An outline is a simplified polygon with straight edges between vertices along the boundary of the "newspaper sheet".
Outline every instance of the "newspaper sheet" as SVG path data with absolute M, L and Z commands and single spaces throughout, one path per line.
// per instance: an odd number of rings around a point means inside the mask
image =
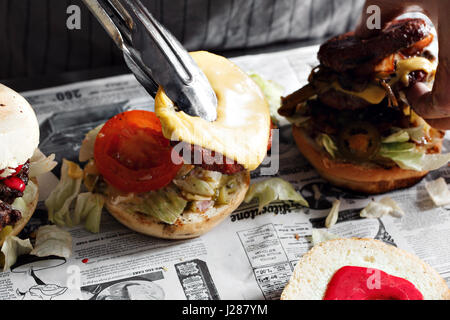
M 138 234 L 122 226 L 104 211 L 99 234 L 92 234 L 80 226 L 69 230 L 73 238 L 73 256 L 68 259 L 54 257 L 21 259 L 8 272 L 0 273 L 0 299 L 278 299 L 299 258 L 311 248 L 312 228 L 324 228 L 325 219 L 335 199 L 341 199 L 339 219 L 329 232 L 345 237 L 366 237 L 378 239 L 416 254 L 432 266 L 450 283 L 450 206 L 438 208 L 433 205 L 424 188 L 424 182 L 442 177 L 450 184 L 450 166 L 431 173 L 421 183 L 407 190 L 394 192 L 388 195 L 398 202 L 406 213 L 403 218 L 383 217 L 379 219 L 363 219 L 358 213 L 371 200 L 380 197 L 368 197 L 347 192 L 333 186 L 322 179 L 300 154 L 292 139 L 290 126 L 286 124 L 277 130 L 279 156 L 264 162 L 275 169 L 271 174 L 290 181 L 311 205 L 307 209 L 290 202 L 273 202 L 258 213 L 257 203 L 243 204 L 220 225 L 209 233 L 196 239 L 175 241 L 162 240 Z M 41 133 L 40 149 L 46 154 L 56 153 L 59 163 L 63 157 L 76 161 L 81 142 L 88 131 L 116 114 L 129 109 L 142 109 L 153 110 L 153 101 L 131 74 L 23 93 L 33 106 L 39 118 Z M 232 58 L 244 71 L 255 72 L 284 86 L 286 95 L 304 85 L 312 67 L 317 64 L 316 57 L 317 47 L 307 47 L 281 52 Z M 42 201 L 58 181 L 52 173 L 40 179 Z M 45 220 L 45 208 L 42 203 L 27 228 L 32 230 Z M 263 170 L 256 170 L 252 175 L 253 182 L 272 177 L 263 174 Z M 444 151 L 450 152 L 450 140 L 446 139 Z M 59 167 L 53 171 L 58 175 Z

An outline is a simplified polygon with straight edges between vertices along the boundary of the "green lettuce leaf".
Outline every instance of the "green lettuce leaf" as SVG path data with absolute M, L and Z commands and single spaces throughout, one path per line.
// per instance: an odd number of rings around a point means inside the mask
M 273 178 L 252 184 L 247 192 L 244 201 L 247 203 L 251 202 L 254 198 L 258 199 L 259 207 L 258 211 L 261 211 L 263 207 L 272 202 L 277 200 L 288 201 L 288 200 L 293 201 L 299 203 L 304 206 L 309 207 L 308 203 L 294 188 L 290 183 L 280 178 Z
M 415 142 L 422 142 L 425 136 L 424 125 L 420 125 L 420 126 L 405 129 L 401 128 L 394 127 L 392 128 L 393 132 L 391 135 L 382 139 L 382 143 L 390 143 L 403 142 L 407 142 L 411 140 Z
M 254 73 L 249 75 L 253 80 L 261 89 L 269 105 L 271 118 L 274 124 L 278 124 L 281 118 L 278 114 L 278 110 L 281 104 L 281 97 L 284 92 L 284 88 L 280 85 L 271 80 L 267 80 L 257 74 Z
M 23 217 L 25 217 L 29 214 L 32 214 L 32 212 L 29 212 L 29 207 L 28 209 L 29 204 L 33 202 L 35 200 L 37 192 L 38 192 L 38 187 L 33 183 L 30 179 L 22 197 L 18 198 L 16 198 L 12 205 L 13 208 L 17 210 L 21 211 Z
M 3 264 L 3 271 L 7 271 L 17 260 L 19 256 L 27 254 L 31 252 L 33 248 L 31 243 L 29 239 L 23 240 L 15 236 L 7 236 L 2 246 L 1 251 L 3 254 L 4 261 Z
M 133 199 L 133 202 L 129 202 L 124 205 L 127 211 L 132 212 L 130 213 L 139 212 L 148 215 L 168 224 L 172 224 L 176 222 L 179 217 L 183 213 L 188 202 L 178 195 L 176 191 L 169 187 L 140 195 L 138 199 Z
M 101 129 L 103 128 L 104 124 L 101 124 L 87 133 L 82 143 L 79 153 L 79 160 L 80 162 L 84 162 L 94 158 L 94 147 L 97 136 Z
M 60 226 L 67 226 L 69 227 L 74 225 L 70 211 L 72 203 L 79 194 L 82 181 L 82 170 L 78 165 L 65 159 L 64 158 L 61 170 L 61 177 L 59 182 L 55 188 L 51 193 L 45 202 L 45 204 L 48 210 L 49 220 L 54 223 Z M 76 176 L 70 176 L 69 172 L 76 172 Z
M 401 129 L 403 130 L 409 134 L 411 140 L 417 142 L 422 142 L 426 135 L 424 128 L 424 125 L 419 125 L 421 126 L 405 129 Z
M 55 154 L 51 154 L 51 155 L 47 157 L 38 149 L 36 149 L 31 159 L 30 160 L 30 168 L 29 175 L 31 178 L 36 177 L 45 173 L 50 172 L 55 166 L 56 168 L 57 162 L 53 160 L 55 159 Z
M 389 136 L 382 139 L 382 143 L 399 143 L 406 142 L 410 140 L 410 136 L 408 132 L 404 130 L 400 130 L 402 131 L 397 131 L 392 134 Z
M 317 245 L 323 242 L 335 239 L 343 238 L 342 237 L 322 229 L 318 229 L 314 228 L 312 230 L 312 234 L 311 239 L 313 246 Z
M 94 233 L 98 233 L 100 228 L 101 217 L 103 206 L 104 208 L 105 199 L 102 195 L 89 192 L 79 194 L 77 198 L 73 216 L 74 224 L 78 224 L 83 221 L 85 222 L 85 228 L 89 231 Z
M 441 177 L 436 180 L 427 182 L 425 185 L 425 189 L 426 189 L 428 194 L 436 206 L 443 206 L 450 205 L 450 191 L 446 182 L 444 178 L 442 177 Z
M 380 151 L 380 156 L 390 159 L 396 163 L 401 169 L 420 171 L 433 171 L 447 165 L 450 160 L 450 153 L 446 154 L 425 154 L 416 148 L 414 143 L 403 142 L 405 143 L 396 143 L 382 144 Z
M 329 135 L 325 134 L 321 134 L 316 138 L 316 142 L 326 150 L 330 155 L 333 159 L 334 159 L 338 150 L 338 148 L 335 143 Z
M 37 232 L 36 237 L 35 245 L 33 249 L 30 254 L 40 257 L 44 257 L 53 255 L 56 256 L 68 258 L 72 255 L 72 238 L 70 233 L 64 230 L 59 228 L 55 225 L 46 225 L 40 227 Z

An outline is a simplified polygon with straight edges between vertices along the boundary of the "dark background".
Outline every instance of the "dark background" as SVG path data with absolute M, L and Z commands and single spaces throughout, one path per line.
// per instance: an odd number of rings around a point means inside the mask
M 325 38 L 352 29 L 357 21 L 363 4 L 363 0 L 142 0 L 157 19 L 165 25 L 185 46 L 189 50 L 207 50 L 228 56 L 280 49 L 320 42 Z M 0 0 L 0 80 L 19 91 L 126 72 L 121 54 L 100 25 L 80 0 Z M 81 30 L 69 30 L 66 26 L 68 6 L 75 4 L 81 8 Z

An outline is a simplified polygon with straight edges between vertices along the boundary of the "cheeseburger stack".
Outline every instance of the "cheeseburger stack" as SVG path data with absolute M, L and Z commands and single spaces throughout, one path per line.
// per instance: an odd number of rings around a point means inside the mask
M 282 99 L 282 106 L 278 112 L 293 123 L 293 134 L 299 149 L 323 177 L 336 185 L 356 191 L 373 194 L 411 186 L 425 176 L 429 170 L 434 170 L 446 164 L 449 160 L 447 155 L 440 155 L 444 133 L 432 128 L 410 108 L 404 92 L 408 88 L 418 82 L 432 83 L 435 73 L 435 58 L 426 48 L 434 39 L 424 19 L 404 19 L 391 22 L 378 36 L 365 40 L 357 38 L 352 32 L 332 38 L 321 46 L 318 55 L 320 65 L 312 70 L 307 86 Z
M 7 235 L 17 235 L 24 227 L 32 215 L 36 207 L 38 199 L 38 193 L 37 182 L 29 177 L 30 167 L 30 160 L 38 147 L 39 139 L 39 125 L 34 111 L 25 99 L 17 93 L 3 85 L 0 84 L 0 145 L 2 149 L 0 155 L 0 247 Z
M 250 183 L 250 171 L 256 169 L 262 162 L 267 152 L 270 135 L 270 116 L 267 103 L 262 92 L 252 79 L 227 59 L 207 52 L 193 52 L 192 57 L 205 74 L 218 98 L 217 119 L 212 122 L 191 116 L 177 109 L 161 87 L 155 98 L 155 112 L 135 110 L 122 113 L 109 120 L 104 126 L 88 134 L 80 151 L 80 161 L 90 160 L 85 169 L 85 183 L 89 190 L 104 195 L 106 208 L 121 223 L 137 232 L 161 238 L 174 239 L 193 238 L 205 233 L 222 221 L 243 202 Z

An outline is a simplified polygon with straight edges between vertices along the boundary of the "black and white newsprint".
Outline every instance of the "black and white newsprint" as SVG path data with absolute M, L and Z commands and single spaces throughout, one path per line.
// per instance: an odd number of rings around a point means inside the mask
M 23 260 L 7 272 L 0 273 L 0 299 L 251 299 L 278 299 L 299 258 L 311 248 L 312 228 L 325 228 L 325 219 L 335 199 L 341 200 L 339 220 L 327 231 L 345 237 L 352 236 L 374 238 L 414 253 L 431 265 L 450 283 L 450 206 L 439 208 L 433 205 L 424 187 L 426 182 L 443 176 L 450 184 L 450 166 L 431 173 L 419 184 L 411 188 L 389 194 L 407 213 L 401 218 L 387 216 L 377 219 L 360 218 L 359 212 L 371 201 L 380 197 L 367 197 L 347 192 L 324 182 L 300 154 L 292 139 L 290 126 L 286 124 L 279 129 L 279 163 L 274 175 L 286 179 L 309 201 L 310 209 L 287 202 L 275 202 L 258 212 L 256 203 L 243 204 L 220 225 L 204 236 L 192 240 L 174 241 L 161 240 L 138 234 L 122 226 L 104 211 L 99 234 L 94 234 L 84 230 L 82 226 L 69 229 L 73 239 L 73 255 L 68 259 L 55 257 Z M 140 86 L 131 74 L 36 91 L 23 93 L 37 112 L 41 129 L 41 150 L 46 154 L 56 153 L 58 162 L 64 157 L 77 162 L 80 143 L 88 131 L 116 114 L 129 109 L 153 109 L 153 101 Z M 307 76 L 315 65 L 318 46 L 231 59 L 244 70 L 257 73 L 282 85 L 287 95 L 306 83 Z M 58 180 L 52 173 L 41 179 L 41 200 L 45 198 Z M 42 202 L 31 223 L 39 224 L 40 211 L 44 209 Z M 252 174 L 253 181 L 271 178 L 260 175 L 261 169 Z M 444 151 L 450 152 L 450 141 L 447 136 Z

